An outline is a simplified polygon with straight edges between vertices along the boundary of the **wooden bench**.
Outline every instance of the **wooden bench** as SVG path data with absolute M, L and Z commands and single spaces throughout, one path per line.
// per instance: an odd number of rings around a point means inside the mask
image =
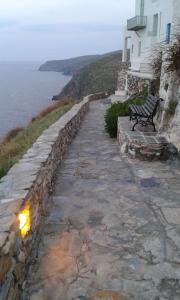
M 144 126 L 152 125 L 155 132 L 156 130 L 155 125 L 153 119 L 157 112 L 157 110 L 160 104 L 161 103 L 159 102 L 164 100 L 155 96 L 149 95 L 144 105 L 129 105 L 130 118 L 130 122 L 131 120 L 135 120 L 136 121 L 132 128 L 132 131 L 134 131 L 137 124 L 141 124 L 139 125 Z

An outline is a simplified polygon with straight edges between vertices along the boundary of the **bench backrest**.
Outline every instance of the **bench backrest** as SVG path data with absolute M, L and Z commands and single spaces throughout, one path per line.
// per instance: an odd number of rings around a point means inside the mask
M 149 114 L 151 116 L 155 116 L 157 111 L 158 105 L 159 107 L 160 99 L 155 96 L 151 96 L 153 95 L 149 96 L 148 97 L 144 105 L 144 107 Z

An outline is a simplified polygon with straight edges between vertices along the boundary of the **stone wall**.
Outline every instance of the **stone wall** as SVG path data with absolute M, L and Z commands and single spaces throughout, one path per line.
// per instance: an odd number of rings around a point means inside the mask
M 89 101 L 95 101 L 100 99 L 104 99 L 110 96 L 110 93 L 108 92 L 101 92 L 93 94 L 92 94 L 87 97 L 91 100 Z
M 126 81 L 127 71 L 130 66 L 130 63 L 128 62 L 123 62 L 121 65 L 121 70 L 118 74 L 117 89 L 117 91 L 123 92 L 126 88 Z
M 160 118 L 159 131 L 166 136 L 168 140 L 174 144 L 178 149 L 180 152 L 180 77 L 179 73 L 175 72 L 166 72 L 167 63 L 166 60 L 166 56 L 167 54 L 165 50 L 163 57 L 162 69 L 161 73 L 160 84 L 159 96 L 164 100 Z M 171 103 L 172 102 L 178 103 L 175 111 L 174 114 L 170 115 L 169 112 L 168 108 Z
M 120 146 L 120 152 L 124 154 L 125 152 L 131 159 L 138 159 L 144 161 L 160 161 L 158 160 L 164 161 L 173 158 L 177 155 L 177 151 L 175 147 L 169 143 L 165 137 L 159 136 L 156 132 L 148 131 L 143 131 L 140 125 L 136 125 L 136 131 L 132 131 L 132 123 L 130 122 L 128 117 L 118 117 L 118 130 L 117 139 Z
M 43 226 L 43 216 L 47 211 L 48 205 L 52 205 L 48 202 L 50 192 L 51 192 L 56 171 L 63 158 L 68 146 L 78 130 L 86 112 L 89 107 L 89 101 L 98 99 L 103 95 L 92 95 L 85 97 L 83 101 L 75 105 L 63 116 L 55 123 L 46 130 L 43 133 L 18 163 L 13 166 L 5 177 L 3 177 L 0 183 L 0 300 L 15 300 L 20 299 L 26 272 L 35 259 L 42 226 Z M 26 206 L 29 206 L 30 211 L 31 229 L 23 239 L 20 233 L 18 215 Z
M 122 68 L 118 75 L 117 89 L 116 94 L 121 94 L 124 92 L 127 96 L 131 96 L 140 93 L 146 89 L 147 89 L 150 94 L 155 93 L 157 93 L 156 81 L 154 80 L 150 74 L 129 71 L 130 63 L 122 63 Z
M 152 80 L 148 78 L 147 79 L 143 77 L 137 76 L 140 74 L 137 74 L 137 75 L 130 72 L 128 72 L 127 75 L 127 94 L 130 96 L 141 92 L 145 89 L 147 88 L 150 92 L 152 84 Z
M 174 116 L 170 122 L 169 127 L 167 131 L 166 136 L 168 139 L 170 141 L 176 146 L 179 152 L 180 152 L 180 101 L 179 99 L 178 104 Z M 180 97 L 180 87 L 178 93 Z

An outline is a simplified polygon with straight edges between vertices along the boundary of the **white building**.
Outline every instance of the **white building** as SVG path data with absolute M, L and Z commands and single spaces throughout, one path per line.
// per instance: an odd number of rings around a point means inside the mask
M 180 24 L 180 0 L 136 0 L 135 16 L 127 21 L 127 27 L 125 30 L 124 38 L 124 42 L 123 61 L 126 62 L 127 56 L 127 48 L 130 48 L 130 55 L 131 67 L 128 73 L 132 75 L 137 76 L 141 78 L 150 79 L 153 77 L 150 65 L 153 50 L 159 47 L 159 43 L 170 43 L 173 35 L 175 31 L 177 24 Z
M 148 92 L 157 93 L 164 100 L 161 115 L 159 115 L 158 123 L 160 132 L 166 136 L 170 142 L 174 143 L 180 152 L 180 70 L 175 69 L 171 72 L 167 72 L 166 68 L 167 64 L 166 60 L 169 54 L 168 49 L 173 49 L 173 44 L 177 42 L 176 35 L 180 36 L 180 0 L 136 0 L 135 16 L 127 21 L 127 26 L 124 33 L 123 68 L 119 73 L 118 84 L 118 90 L 116 91 L 117 101 L 123 101 L 133 94 L 141 92 L 147 87 L 150 88 Z M 151 63 L 155 49 L 160 49 L 161 44 L 163 45 L 162 50 L 162 63 L 161 74 L 159 80 L 155 77 L 151 68 Z M 177 106 L 172 116 L 168 115 L 168 109 L 171 102 L 175 102 Z M 127 61 L 127 49 L 130 49 L 130 65 Z

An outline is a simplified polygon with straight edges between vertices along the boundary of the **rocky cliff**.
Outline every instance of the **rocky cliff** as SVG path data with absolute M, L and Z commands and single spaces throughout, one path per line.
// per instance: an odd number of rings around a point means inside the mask
M 71 80 L 64 88 L 61 93 L 54 97 L 53 99 L 56 100 L 69 96 L 81 100 L 85 96 L 89 94 L 108 91 L 112 93 L 116 90 L 117 83 L 118 73 L 121 68 L 122 60 L 122 51 L 119 51 L 111 53 L 102 56 L 94 62 L 87 65 L 74 74 Z

